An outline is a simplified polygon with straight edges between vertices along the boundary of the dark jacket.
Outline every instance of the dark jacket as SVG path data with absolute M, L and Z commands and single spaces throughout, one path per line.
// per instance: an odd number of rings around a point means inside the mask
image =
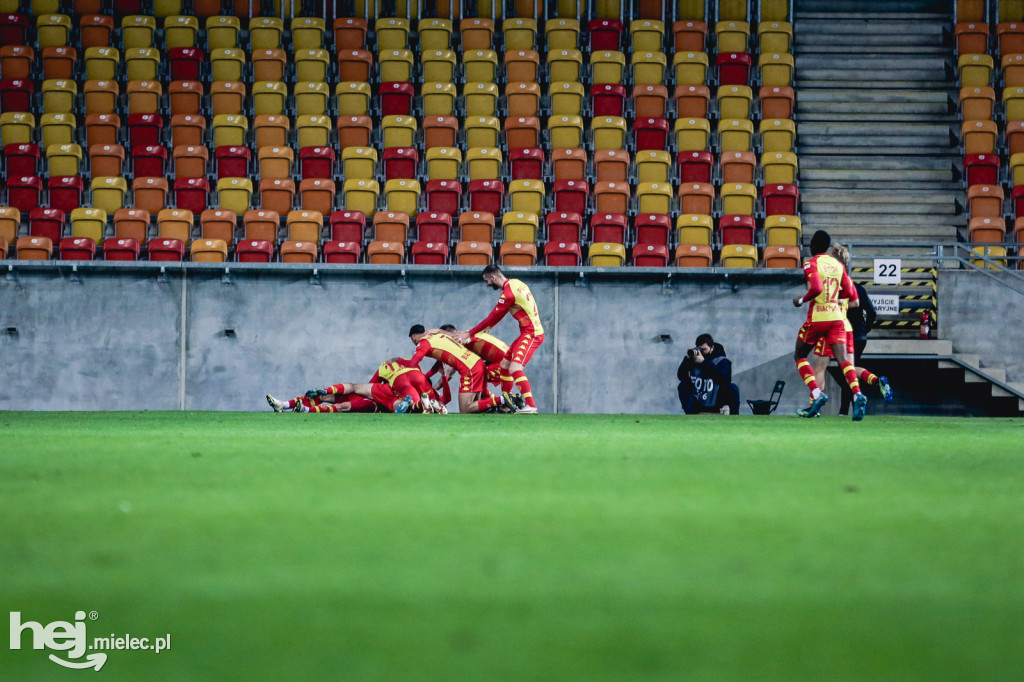
M 677 370 L 677 377 L 680 382 L 692 382 L 691 375 L 699 374 L 714 381 L 716 385 L 725 385 L 731 383 L 731 362 L 726 356 L 724 348 L 721 344 L 715 343 L 710 355 L 704 357 L 704 362 L 698 365 L 688 353 Z
M 847 317 L 852 327 L 855 341 L 865 340 L 868 334 L 872 329 L 876 319 L 876 311 L 864 287 L 860 283 L 855 283 L 855 288 L 857 292 L 860 304 L 857 308 L 848 308 Z

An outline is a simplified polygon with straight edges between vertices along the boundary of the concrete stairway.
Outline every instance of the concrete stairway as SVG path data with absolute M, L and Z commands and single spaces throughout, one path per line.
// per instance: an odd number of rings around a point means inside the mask
M 1024 384 L 1007 382 L 1006 371 L 1002 366 L 982 363 L 980 356 L 953 352 L 953 340 L 871 339 L 868 344 L 863 360 L 864 364 L 877 373 L 887 373 L 892 378 L 902 372 L 906 385 L 915 385 L 927 395 L 917 397 L 915 408 L 907 406 L 905 413 L 941 414 L 945 409 L 950 414 L 967 414 L 997 416 L 1024 416 Z M 929 387 L 929 379 L 938 379 L 937 383 Z M 897 379 L 896 388 L 898 395 L 900 383 Z M 894 410 L 900 410 L 900 406 L 894 404 Z
M 955 173 L 959 152 L 952 130 L 958 125 L 955 110 L 956 86 L 951 33 L 951 3 L 928 0 L 796 0 L 794 21 L 798 136 L 801 194 L 805 234 L 824 228 L 841 241 L 897 241 L 952 242 L 965 221 L 958 213 L 957 199 L 963 192 Z M 882 247 L 854 249 L 855 257 L 902 256 L 908 266 L 930 266 L 930 249 Z

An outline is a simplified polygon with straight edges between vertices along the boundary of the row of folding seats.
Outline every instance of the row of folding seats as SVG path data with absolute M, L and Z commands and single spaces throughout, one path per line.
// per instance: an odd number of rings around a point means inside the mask
M 376 264 L 469 265 L 485 265 L 494 262 L 509 266 L 578 266 L 584 263 L 580 244 L 548 242 L 543 251 L 543 263 L 534 244 L 502 243 L 496 255 L 491 244 L 462 241 L 451 251 L 446 243 L 415 242 L 407 249 L 401 243 L 371 242 L 366 251 L 367 262 Z M 632 249 L 632 258 L 627 258 L 628 250 L 622 244 L 594 243 L 587 248 L 586 264 L 601 267 L 620 267 L 627 264 L 636 267 L 711 267 L 714 263 L 727 268 L 755 268 L 759 264 L 758 247 L 750 245 L 732 245 L 721 248 L 717 262 L 710 246 L 682 245 L 676 248 L 673 260 L 668 249 L 647 245 Z M 21 237 L 12 247 L 0 238 L 0 260 L 12 257 L 22 260 L 48 260 L 56 256 L 63 260 L 92 260 L 96 255 L 95 245 L 90 238 L 71 238 L 62 240 L 56 250 L 48 237 Z M 229 259 L 226 242 L 218 239 L 198 239 L 187 251 L 184 243 L 177 239 L 154 239 L 148 250 L 149 261 L 184 261 L 187 252 L 193 262 L 225 262 Z M 358 245 L 339 242 L 326 243 L 322 255 L 311 242 L 285 242 L 279 252 L 280 262 L 303 263 L 319 262 L 347 264 L 359 263 L 363 254 Z M 798 268 L 800 261 L 800 248 L 792 246 L 770 246 L 763 250 L 761 264 L 768 268 Z M 235 256 L 238 262 L 273 262 L 273 249 L 269 241 L 247 240 L 238 244 Z M 111 239 L 104 245 L 105 260 L 139 260 L 139 244 L 131 239 Z
M 651 213 L 639 214 L 631 221 L 627 214 L 597 213 L 585 221 L 579 212 L 551 211 L 542 221 L 537 213 L 510 211 L 503 214 L 496 230 L 494 214 L 482 211 L 463 212 L 454 226 L 451 213 L 423 212 L 411 219 L 408 213 L 389 211 L 375 213 L 368 228 L 365 215 L 357 211 L 334 211 L 326 224 L 323 212 L 308 210 L 290 210 L 283 224 L 279 212 L 265 209 L 247 210 L 240 224 L 234 211 L 210 208 L 202 213 L 197 226 L 194 212 L 182 209 L 162 209 L 155 217 L 155 230 L 148 210 L 123 208 L 115 210 L 111 226 L 103 209 L 78 207 L 67 214 L 54 208 L 38 208 L 30 211 L 26 234 L 20 234 L 20 213 L 12 207 L 0 207 L 0 236 L 9 244 L 24 236 L 47 237 L 54 245 L 67 238 L 88 238 L 98 245 L 109 239 L 131 239 L 144 247 L 153 239 L 178 239 L 188 246 L 196 239 L 220 239 L 231 249 L 237 240 L 264 240 L 276 246 L 283 241 L 327 242 L 338 241 L 364 246 L 372 241 L 408 243 L 415 241 L 451 244 L 465 240 L 490 243 L 517 242 L 527 243 L 560 242 L 584 244 L 593 242 L 666 246 L 697 244 L 719 247 L 735 244 L 758 244 L 766 246 L 798 246 L 801 240 L 800 218 L 793 215 L 768 215 L 760 228 L 753 215 L 723 215 L 716 221 L 708 214 L 683 214 L 675 220 L 675 230 L 669 215 Z

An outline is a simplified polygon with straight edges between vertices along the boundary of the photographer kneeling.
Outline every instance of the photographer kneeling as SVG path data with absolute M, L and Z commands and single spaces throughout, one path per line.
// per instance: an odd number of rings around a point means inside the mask
M 683 411 L 687 414 L 695 414 L 703 412 L 717 412 L 735 415 L 739 413 L 739 390 L 731 379 L 732 370 L 731 361 L 727 358 L 723 346 L 714 342 L 710 334 L 705 333 L 697 337 L 694 348 L 688 349 L 686 357 L 680 365 L 677 374 L 679 380 L 678 393 Z

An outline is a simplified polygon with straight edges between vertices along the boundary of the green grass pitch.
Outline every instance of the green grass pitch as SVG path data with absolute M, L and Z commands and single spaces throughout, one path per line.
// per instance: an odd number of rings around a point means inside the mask
M 172 637 L 170 651 L 112 651 L 96 679 L 164 681 L 226 680 L 481 681 L 523 680 L 1014 681 L 1024 680 L 1024 420 L 887 418 L 803 420 L 783 417 L 301 415 L 264 413 L 5 413 L 0 418 L 0 616 L 19 611 L 23 622 L 72 621 L 78 609 L 98 616 L 84 622 L 89 637 Z M 23 633 L 21 650 L 10 652 L 4 630 L 0 635 L 0 680 L 58 680 L 95 673 L 61 669 Z

